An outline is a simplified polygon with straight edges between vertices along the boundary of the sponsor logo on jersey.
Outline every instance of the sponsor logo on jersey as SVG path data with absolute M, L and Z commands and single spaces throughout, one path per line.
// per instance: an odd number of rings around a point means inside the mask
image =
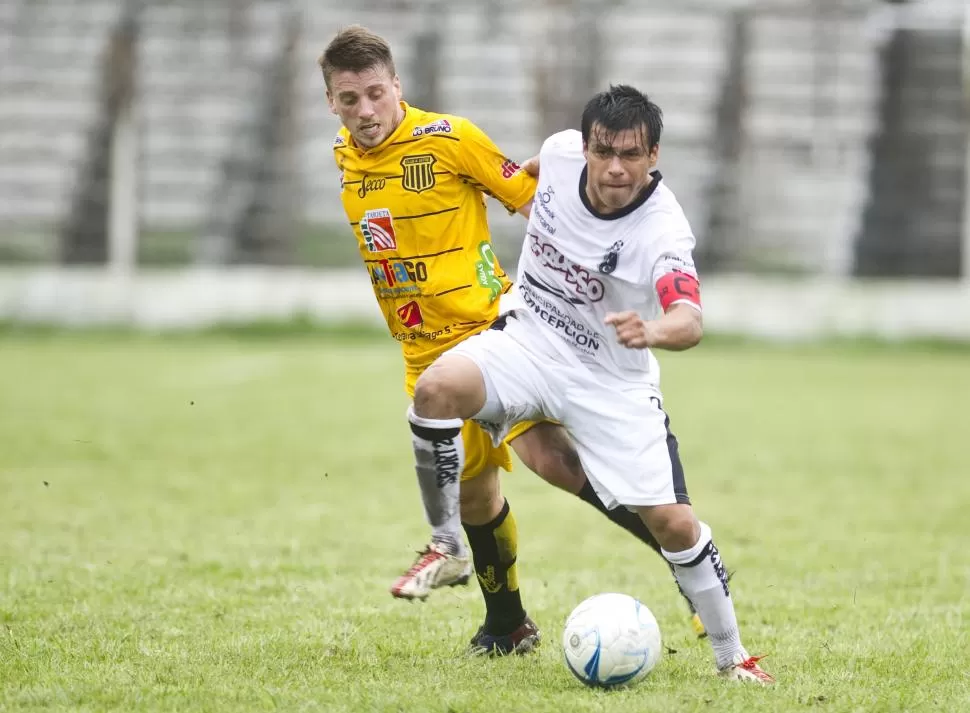
M 552 186 L 548 185 L 544 190 L 537 190 L 534 199 L 534 209 L 531 215 L 545 231 L 554 236 L 556 232 L 556 227 L 552 225 L 551 221 L 555 220 L 556 215 L 552 208 L 552 203 L 555 197 L 555 192 Z
M 402 260 L 381 260 L 375 264 L 371 263 L 370 270 L 372 283 L 378 291 L 381 297 L 401 296 L 420 292 L 417 283 L 427 282 L 428 277 L 428 271 L 426 263 L 422 261 Z
M 602 337 L 558 308 L 556 304 L 538 294 L 534 290 L 535 282 L 528 273 L 524 273 L 525 281 L 519 283 L 520 294 L 524 302 L 540 320 L 546 323 L 565 341 L 583 353 L 593 355 L 600 349 Z
M 344 138 L 341 134 L 337 134 L 334 139 L 333 146 L 336 147 L 345 146 L 346 142 Z
M 501 294 L 503 289 L 503 285 L 496 273 L 497 259 L 493 251 L 491 244 L 487 241 L 483 241 L 478 245 L 478 250 L 481 260 L 476 263 L 476 273 L 478 281 L 480 287 L 489 290 L 489 299 L 490 303 L 495 301 Z
M 521 168 L 516 162 L 506 158 L 501 167 L 502 175 L 504 179 L 509 179 L 521 170 Z
M 403 325 L 408 328 L 413 328 L 423 324 L 423 317 L 419 306 L 416 301 L 412 301 L 403 305 L 396 310 L 397 315 Z
M 402 186 L 405 190 L 418 193 L 434 188 L 436 179 L 433 169 L 436 159 L 432 154 L 406 155 L 400 162 L 403 171 L 402 180 Z
M 623 240 L 615 242 L 605 254 L 602 261 L 598 267 L 599 271 L 604 274 L 610 274 L 615 271 L 618 262 L 619 252 L 624 245 Z
M 672 270 L 678 270 L 693 274 L 696 270 L 693 262 L 678 255 L 667 253 L 662 256 L 658 262 L 657 267 L 663 267 Z
M 551 206 L 553 200 L 555 196 L 555 192 L 552 186 L 548 185 L 544 190 L 537 190 L 534 199 L 534 208 L 532 212 L 532 216 L 540 225 L 543 229 L 551 235 L 555 235 L 556 231 L 556 227 L 552 225 L 551 221 L 555 220 L 556 215 Z
M 392 335 L 394 339 L 400 342 L 410 342 L 422 339 L 430 341 L 435 341 L 444 336 L 452 335 L 452 326 L 447 326 L 437 330 L 429 331 L 420 329 L 404 332 L 393 332 Z
M 397 249 L 397 242 L 391 214 L 388 209 L 374 209 L 366 211 L 359 224 L 361 232 L 368 250 L 374 253 Z
M 439 119 L 429 124 L 416 127 L 412 133 L 412 137 L 417 137 L 427 135 L 452 132 L 452 127 L 450 123 L 447 119 Z
M 362 199 L 369 193 L 383 190 L 386 186 L 386 178 L 373 178 L 369 177 L 365 174 L 362 178 L 357 193 L 358 197 Z
M 563 275 L 566 283 L 575 293 L 586 298 L 591 302 L 597 302 L 603 299 L 605 292 L 604 284 L 585 268 L 569 260 L 556 249 L 554 245 L 542 241 L 539 235 L 529 233 L 531 253 L 539 260 L 541 265 Z

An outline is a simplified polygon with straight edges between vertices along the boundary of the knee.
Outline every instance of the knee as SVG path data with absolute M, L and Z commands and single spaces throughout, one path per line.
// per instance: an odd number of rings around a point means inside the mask
M 452 418 L 470 418 L 481 409 L 484 402 L 484 382 L 476 366 L 471 362 L 460 358 L 452 359 L 445 358 L 436 362 L 422 373 L 415 385 L 413 407 L 415 414 L 427 418 L 447 419 Z
M 429 418 L 457 418 L 456 409 L 457 396 L 455 387 L 446 370 L 442 369 L 436 369 L 432 366 L 420 375 L 415 385 L 413 404 L 414 411 L 417 415 Z
M 657 507 L 649 518 L 648 527 L 663 549 L 669 552 L 678 552 L 690 549 L 696 545 L 700 530 L 699 524 L 689 506 Z

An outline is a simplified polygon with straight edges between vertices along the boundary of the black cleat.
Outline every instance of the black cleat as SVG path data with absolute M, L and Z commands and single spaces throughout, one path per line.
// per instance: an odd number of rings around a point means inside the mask
M 541 634 L 533 620 L 526 616 L 522 624 L 511 633 L 499 636 L 487 633 L 484 625 L 480 627 L 470 642 L 469 653 L 478 656 L 503 656 L 511 654 L 525 654 L 531 652 L 541 644 Z

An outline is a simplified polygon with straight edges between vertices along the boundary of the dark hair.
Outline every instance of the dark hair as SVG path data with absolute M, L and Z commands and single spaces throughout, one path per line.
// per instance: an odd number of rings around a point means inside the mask
M 360 72 L 379 66 L 385 66 L 393 77 L 396 73 L 390 46 L 384 38 L 359 25 L 352 25 L 343 29 L 333 38 L 319 58 L 318 63 L 322 70 L 326 84 L 329 90 L 331 74 L 336 71 L 347 71 Z
M 651 150 L 658 145 L 663 127 L 662 112 L 659 106 L 650 100 L 647 95 L 628 85 L 611 85 L 609 90 L 597 94 L 587 103 L 582 114 L 581 131 L 584 143 L 588 144 L 592 127 L 595 123 L 611 136 L 623 130 L 645 128 L 644 145 Z

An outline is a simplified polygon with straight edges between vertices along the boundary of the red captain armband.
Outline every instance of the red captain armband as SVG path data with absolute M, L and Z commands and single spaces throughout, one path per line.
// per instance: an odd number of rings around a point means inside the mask
M 688 302 L 698 308 L 701 306 L 699 284 L 697 278 L 690 274 L 678 271 L 672 271 L 662 276 L 656 283 L 656 287 L 661 306 L 665 313 L 671 305 L 677 302 Z

